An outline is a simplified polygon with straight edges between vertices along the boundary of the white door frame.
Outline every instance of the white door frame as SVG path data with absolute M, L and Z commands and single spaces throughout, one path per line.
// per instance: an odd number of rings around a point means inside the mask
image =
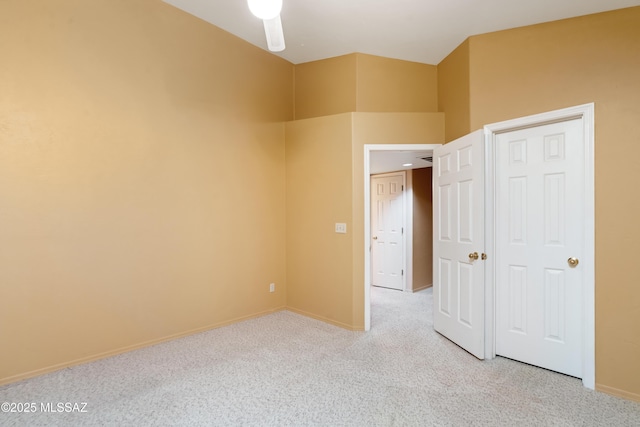
M 364 274 L 364 326 L 365 331 L 369 331 L 371 326 L 371 299 L 370 295 L 371 277 L 371 261 L 370 256 L 371 234 L 371 221 L 370 214 L 371 210 L 370 179 L 370 155 L 371 151 L 418 151 L 431 150 L 443 144 L 365 144 L 364 147 L 364 250 L 365 269 Z M 408 270 L 411 268 L 409 251 L 405 251 L 405 257 L 406 269 L 405 279 L 409 277 Z M 405 247 L 412 243 L 409 234 L 409 227 L 407 223 L 407 228 L 405 236 Z M 406 185 L 409 187 L 407 178 Z M 405 196 L 405 201 L 409 197 Z
M 485 140 L 485 196 L 486 200 L 485 209 L 485 240 L 486 252 L 490 257 L 487 261 L 485 272 L 485 358 L 490 359 L 496 357 L 495 344 L 495 311 L 496 307 L 495 294 L 495 220 L 495 134 L 562 121 L 582 118 L 584 127 L 585 161 L 585 173 L 584 234 L 585 238 L 584 264 L 583 315 L 582 381 L 584 386 L 591 389 L 595 389 L 595 230 L 594 139 L 594 104 L 591 103 L 520 118 L 491 124 L 484 126 Z

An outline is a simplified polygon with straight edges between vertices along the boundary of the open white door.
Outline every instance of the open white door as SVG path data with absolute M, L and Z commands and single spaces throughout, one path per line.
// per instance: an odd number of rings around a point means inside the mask
M 479 130 L 435 149 L 433 157 L 434 254 L 434 329 L 480 359 L 484 359 L 484 311 L 485 307 L 484 272 L 485 246 L 484 225 L 484 134 Z

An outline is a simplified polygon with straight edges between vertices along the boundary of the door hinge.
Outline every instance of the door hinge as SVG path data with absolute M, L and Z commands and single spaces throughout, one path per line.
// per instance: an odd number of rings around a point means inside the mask
M 404 271 L 402 268 L 401 273 L 401 275 L 404 276 Z
M 401 191 L 404 191 L 404 185 L 401 185 Z
M 404 229 L 405 228 L 401 227 L 401 232 L 402 236 L 404 233 Z

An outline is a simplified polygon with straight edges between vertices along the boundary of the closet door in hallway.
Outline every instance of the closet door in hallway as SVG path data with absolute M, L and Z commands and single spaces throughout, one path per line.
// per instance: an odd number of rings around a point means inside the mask
M 404 258 L 405 200 L 405 172 L 398 172 L 386 174 L 374 175 L 371 178 L 371 232 L 372 240 L 371 244 L 372 258 L 372 285 L 400 290 L 404 290 L 404 268 L 405 262 Z

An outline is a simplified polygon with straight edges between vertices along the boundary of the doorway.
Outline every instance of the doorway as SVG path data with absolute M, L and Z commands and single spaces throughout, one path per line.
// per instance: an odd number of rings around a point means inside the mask
M 365 331 L 369 331 L 371 327 L 371 261 L 370 257 L 372 236 L 371 233 L 371 192 L 370 177 L 372 172 L 371 165 L 371 159 L 374 154 L 384 153 L 392 156 L 394 152 L 421 152 L 426 151 L 431 152 L 442 144 L 364 144 L 364 151 L 364 237 L 363 248 L 365 265 L 364 270 L 364 327 Z M 412 270 L 411 257 L 407 254 L 406 260 L 407 266 L 407 279 Z M 408 242 L 411 233 L 407 233 L 407 238 L 404 243 L 408 246 L 413 242 Z

